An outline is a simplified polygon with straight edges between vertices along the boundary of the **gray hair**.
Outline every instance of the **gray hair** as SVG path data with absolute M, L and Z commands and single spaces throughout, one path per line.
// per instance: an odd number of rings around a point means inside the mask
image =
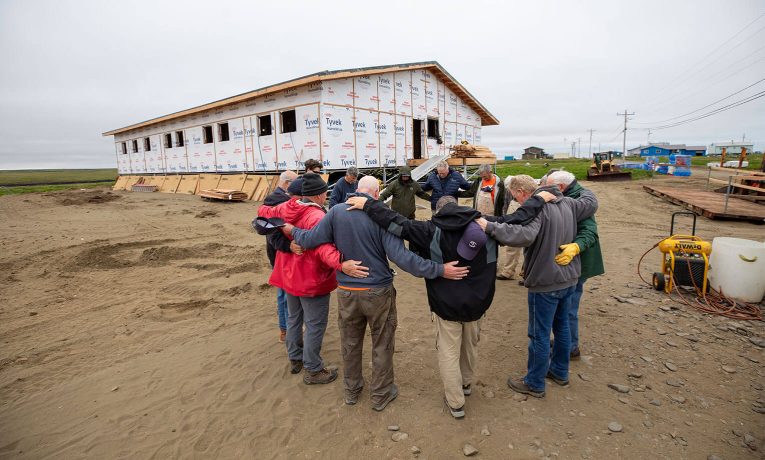
M 529 193 L 533 193 L 536 189 L 537 185 L 535 181 L 531 176 L 527 175 L 516 175 L 511 179 L 510 186 L 511 190 L 521 191 Z
M 478 168 L 478 173 L 491 172 L 492 172 L 492 166 L 489 164 L 480 164 Z
M 514 176 L 510 175 L 504 179 L 504 185 L 507 190 L 509 190 L 511 181 Z
M 448 169 L 449 167 L 449 165 L 447 161 L 441 160 L 436 165 L 436 169 Z
M 556 185 L 560 184 L 566 186 L 570 185 L 575 179 L 575 176 L 570 172 L 560 170 L 562 171 L 556 171 L 551 173 L 547 176 L 547 180 L 546 184 L 551 185 Z
M 457 203 L 457 201 L 455 197 L 448 195 L 444 195 L 446 196 L 443 196 L 437 201 L 435 211 L 436 209 L 436 214 L 437 213 L 446 205 L 450 203 Z
M 287 182 L 291 182 L 297 177 L 297 173 L 294 173 L 296 172 L 290 170 L 286 170 L 281 173 L 279 177 L 279 182 L 282 183 Z
M 359 173 L 358 167 L 352 166 L 348 168 L 347 167 L 346 174 L 347 176 L 356 177 L 358 177 Z

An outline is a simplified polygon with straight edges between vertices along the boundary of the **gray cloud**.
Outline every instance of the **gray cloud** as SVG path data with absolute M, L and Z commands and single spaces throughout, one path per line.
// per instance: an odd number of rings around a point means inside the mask
M 429 60 L 437 60 L 502 121 L 500 126 L 484 128 L 483 140 L 502 157 L 534 144 L 555 152 L 568 150 L 571 141 L 581 138 L 586 153 L 590 127 L 596 131 L 592 142 L 606 148 L 621 148 L 619 110 L 638 112 L 628 133 L 628 146 L 646 142 L 647 134 L 640 122 L 667 119 L 696 109 L 765 77 L 765 17 L 699 65 L 695 65 L 727 39 L 765 12 L 761 0 L 722 2 L 704 0 L 693 2 L 487 2 L 259 2 L 199 2 L 7 1 L 0 3 L 0 140 L 0 169 L 50 167 L 114 167 L 113 142 L 100 132 L 321 70 Z M 765 98 L 699 122 L 652 133 L 651 139 L 693 144 L 740 139 L 743 133 L 761 150 L 765 143 Z M 765 89 L 765 82 L 740 96 Z

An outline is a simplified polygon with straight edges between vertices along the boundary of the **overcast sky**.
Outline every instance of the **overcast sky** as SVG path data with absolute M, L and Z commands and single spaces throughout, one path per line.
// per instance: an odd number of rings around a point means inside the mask
M 589 152 L 589 129 L 594 129 L 593 149 L 621 148 L 621 111 L 635 112 L 629 128 L 657 127 L 690 118 L 765 91 L 765 81 L 707 108 L 695 111 L 765 78 L 765 0 L 621 1 L 528 1 L 508 2 L 458 1 L 294 2 L 212 1 L 3 1 L 0 9 L 0 168 L 116 167 L 112 138 L 100 136 L 105 131 L 318 71 L 430 60 L 437 60 L 501 121 L 499 126 L 483 128 L 483 142 L 502 157 L 534 144 L 552 152 L 571 151 L 571 142 L 581 138 L 581 154 Z M 746 137 L 759 151 L 765 147 L 765 97 L 707 118 L 651 133 L 651 141 L 706 145 Z M 647 130 L 628 129 L 627 148 L 648 142 Z

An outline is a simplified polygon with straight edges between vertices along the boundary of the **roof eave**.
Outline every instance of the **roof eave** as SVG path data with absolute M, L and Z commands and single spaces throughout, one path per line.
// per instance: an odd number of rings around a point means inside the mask
M 469 92 L 436 61 L 421 62 L 392 65 L 330 71 L 326 70 L 251 91 L 151 119 L 102 133 L 102 136 L 111 136 L 158 123 L 216 108 L 222 106 L 242 102 L 260 96 L 319 81 L 324 81 L 379 73 L 421 69 L 425 68 L 434 69 L 444 82 L 447 82 L 450 89 L 467 100 L 480 117 L 482 126 L 494 126 L 499 124 L 499 120 L 495 117 Z

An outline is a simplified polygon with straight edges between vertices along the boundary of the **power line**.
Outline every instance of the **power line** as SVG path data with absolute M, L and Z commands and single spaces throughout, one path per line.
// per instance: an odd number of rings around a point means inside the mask
M 658 124 L 663 123 L 690 115 L 705 109 L 725 100 L 738 94 L 764 81 L 765 81 L 765 78 L 764 78 L 746 87 L 727 96 L 705 106 L 691 112 L 681 115 L 667 119 L 659 121 L 647 122 L 635 122 L 641 124 Z
M 694 91 L 689 92 L 684 95 L 682 94 L 688 90 L 680 90 L 677 94 L 673 95 L 659 103 L 650 104 L 644 107 L 653 107 L 659 109 L 666 106 L 683 102 L 698 94 L 716 86 L 723 82 L 740 75 L 747 69 L 765 59 L 765 55 L 751 62 L 747 65 L 743 67 L 735 69 L 735 72 L 731 72 L 730 67 L 734 67 L 765 48 L 765 45 L 754 52 L 737 61 L 730 64 L 725 68 L 709 76 L 706 80 L 711 81 L 721 75 L 726 74 L 723 78 L 718 80 L 711 84 L 700 88 Z
M 686 124 L 709 117 L 745 104 L 765 96 L 765 91 L 756 93 L 743 99 L 732 103 L 709 112 L 692 118 L 661 126 L 648 128 L 652 130 L 657 130 L 670 128 Z
M 677 76 L 666 86 L 657 91 L 658 94 L 675 85 L 676 81 L 684 76 L 689 75 L 690 71 L 703 62 L 741 34 L 747 29 L 762 18 L 765 17 L 765 13 L 763 13 L 745 26 L 728 39 L 706 55 L 700 60 Z M 754 35 L 763 29 L 761 28 L 744 40 L 745 41 L 753 35 Z M 743 41 L 735 46 L 734 49 L 739 46 Z

